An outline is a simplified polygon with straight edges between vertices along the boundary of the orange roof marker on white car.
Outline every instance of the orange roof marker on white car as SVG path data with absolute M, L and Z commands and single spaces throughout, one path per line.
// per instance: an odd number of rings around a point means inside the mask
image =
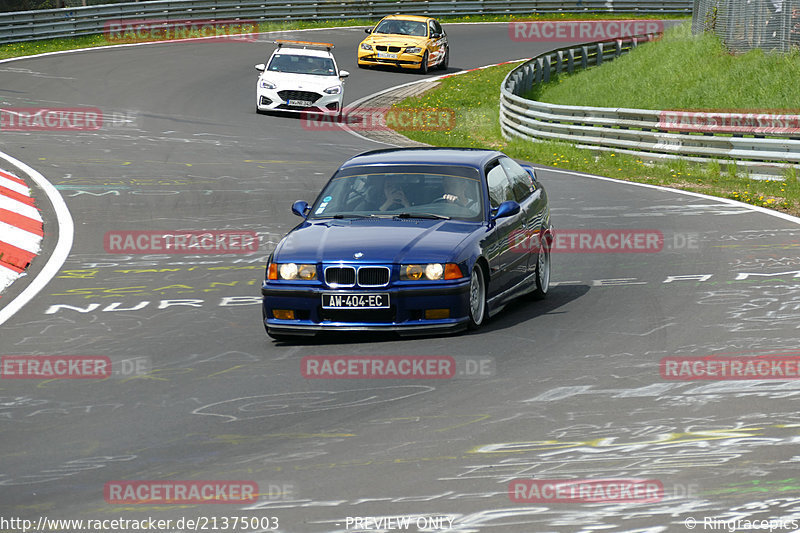
M 288 46 L 307 48 L 323 48 L 329 51 L 334 48 L 334 44 L 330 43 L 314 42 L 307 41 L 285 40 L 277 40 L 273 42 L 279 46 L 277 47 Z

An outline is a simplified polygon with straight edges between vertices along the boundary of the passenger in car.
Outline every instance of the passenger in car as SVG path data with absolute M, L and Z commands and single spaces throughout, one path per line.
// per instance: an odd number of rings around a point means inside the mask
M 385 201 L 379 208 L 380 211 L 387 211 L 410 207 L 412 204 L 408 199 L 403 189 L 401 181 L 396 177 L 389 176 L 384 181 L 384 193 Z

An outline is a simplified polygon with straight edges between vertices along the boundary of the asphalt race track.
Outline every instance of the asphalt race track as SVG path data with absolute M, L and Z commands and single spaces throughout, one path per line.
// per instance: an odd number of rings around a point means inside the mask
M 681 532 L 692 518 L 702 532 L 704 518 L 755 520 L 800 519 L 800 418 L 797 407 L 800 385 L 797 379 L 684 381 L 662 378 L 659 363 L 665 357 L 796 355 L 800 310 L 800 228 L 796 222 L 723 201 L 544 169 L 538 175 L 547 188 L 557 229 L 660 231 L 665 247 L 653 253 L 553 253 L 553 289 L 545 302 L 520 301 L 499 314 L 477 333 L 419 339 L 346 335 L 293 344 L 276 343 L 265 336 L 258 303 L 266 258 L 279 238 L 300 220 L 289 212 L 292 200 L 310 200 L 344 158 L 381 145 L 341 131 L 310 131 L 295 117 L 260 116 L 254 112 L 256 65 L 272 48 L 264 43 L 194 41 L 87 51 L 0 63 L 0 95 L 4 106 L 96 107 L 118 120 L 94 132 L 0 132 L 0 150 L 40 171 L 61 192 L 75 222 L 74 247 L 60 272 L 32 301 L 0 327 L 0 355 L 89 355 L 140 363 L 148 370 L 99 380 L 0 380 L 0 517 L 71 519 L 157 518 L 175 522 L 179 518 L 223 517 L 276 517 L 282 533 L 402 530 L 362 519 L 411 516 L 407 531 L 492 532 Z M 487 364 L 447 380 L 318 380 L 301 375 L 301 358 L 311 355 L 438 355 Z M 110 230 L 255 230 L 261 238 L 259 253 L 208 255 L 130 255 L 105 252 L 103 235 Z M 244 504 L 112 504 L 103 499 L 105 483 L 122 480 L 246 480 L 258 483 L 257 501 Z M 664 496 L 653 502 L 514 502 L 507 493 L 512 479 L 651 479 L 663 485 Z M 504 25 L 449 25 L 452 71 L 530 56 L 553 44 L 512 42 Z M 414 73 L 358 70 L 353 54 L 363 29 L 337 29 L 290 35 L 335 43 L 339 67 L 350 71 L 344 103 L 422 77 Z M 58 235 L 55 217 L 41 191 L 37 191 L 45 220 L 45 251 L 0 302 L 4 306 L 36 276 Z

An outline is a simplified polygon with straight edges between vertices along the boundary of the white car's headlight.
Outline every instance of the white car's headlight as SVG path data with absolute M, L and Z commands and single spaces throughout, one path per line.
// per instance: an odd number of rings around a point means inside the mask
M 340 86 L 334 86 L 326 89 L 323 91 L 327 94 L 340 94 L 341 92 L 342 87 Z
M 418 54 L 423 50 L 419 47 L 409 47 L 407 48 L 406 48 L 405 52 L 409 54 Z
M 267 80 L 261 79 L 263 80 L 260 80 L 259 84 L 261 88 L 270 89 L 275 89 L 277 85 Z
M 361 47 L 362 50 L 369 50 L 369 51 L 373 50 L 373 46 L 367 43 L 361 43 L 360 47 Z

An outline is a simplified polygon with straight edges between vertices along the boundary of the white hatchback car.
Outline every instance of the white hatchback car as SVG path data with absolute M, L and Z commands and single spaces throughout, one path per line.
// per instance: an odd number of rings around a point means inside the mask
M 258 113 L 277 111 L 333 114 L 341 117 L 345 77 L 349 76 L 348 72 L 343 70 L 339 71 L 332 52 L 333 44 L 297 41 L 277 40 L 278 47 L 272 54 L 268 63 L 255 65 L 256 70 L 261 72 L 258 79 L 256 109 Z

